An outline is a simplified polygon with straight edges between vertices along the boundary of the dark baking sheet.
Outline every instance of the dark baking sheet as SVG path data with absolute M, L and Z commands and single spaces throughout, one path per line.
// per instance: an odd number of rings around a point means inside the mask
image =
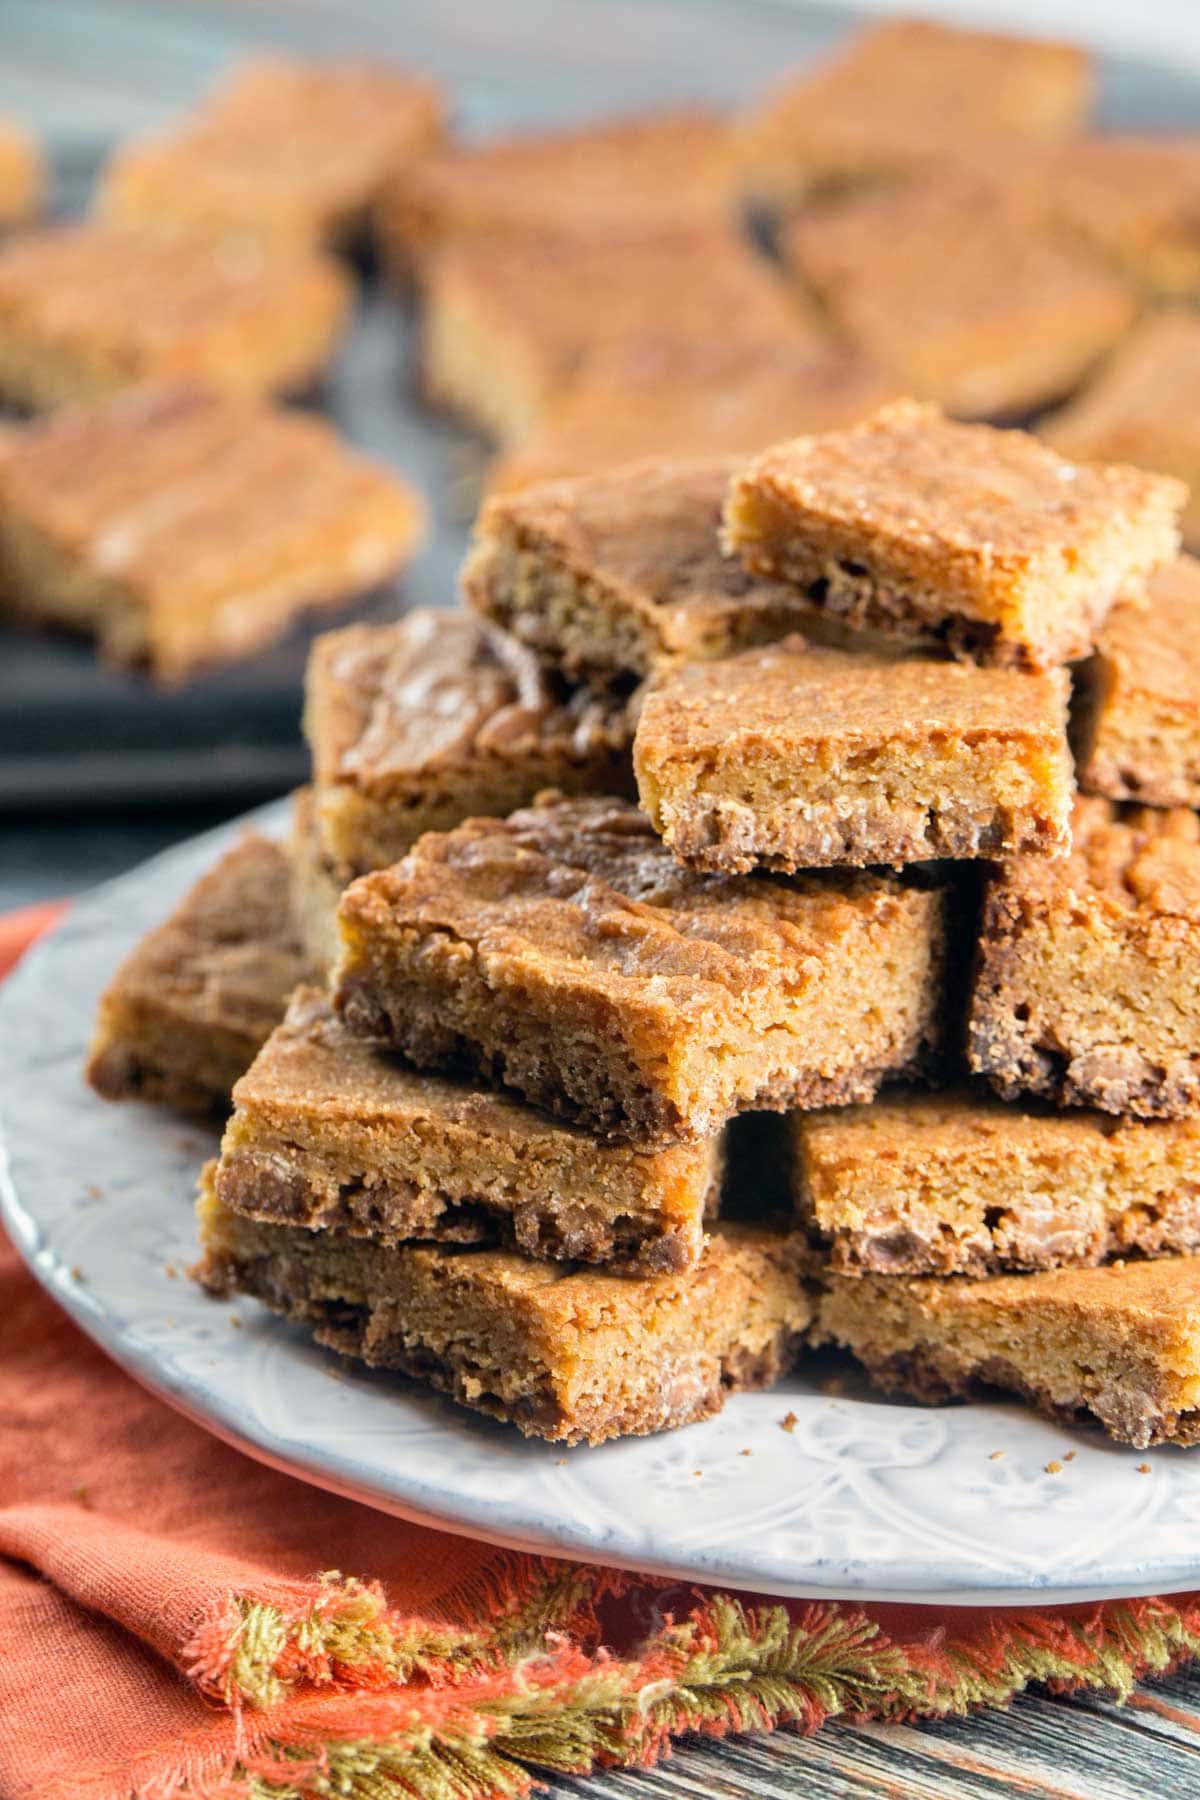
M 313 53 L 380 54 L 427 69 L 451 86 L 460 126 L 469 133 L 585 117 L 688 98 L 737 103 L 852 25 L 850 10 L 708 0 L 499 0 L 458 8 L 358 0 L 332 13 L 300 4 L 118 4 L 7 0 L 0 12 L 0 106 L 33 124 L 52 147 L 58 212 L 81 212 L 106 148 L 118 136 L 152 128 L 188 102 L 230 58 L 265 42 Z M 236 806 L 302 781 L 308 764 L 299 732 L 301 681 L 310 626 L 268 652 L 180 689 L 167 691 L 100 666 L 87 643 L 0 628 L 0 811 L 220 799 Z M 369 284 L 322 404 L 356 443 L 413 478 L 427 493 L 435 521 L 430 545 L 391 595 L 373 600 L 368 616 L 385 617 L 411 604 L 450 604 L 484 454 L 469 432 L 421 411 L 411 392 L 415 323 L 392 297 Z M 1162 126 L 1200 122 L 1200 87 L 1186 76 L 1124 62 L 1102 68 L 1101 117 L 1110 124 Z

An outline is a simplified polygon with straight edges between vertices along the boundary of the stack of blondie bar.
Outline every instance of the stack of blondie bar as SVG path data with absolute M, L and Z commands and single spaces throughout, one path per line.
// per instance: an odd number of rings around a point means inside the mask
M 91 1074 L 104 1092 L 220 1096 L 256 1046 L 201 1199 L 205 1283 L 259 1297 L 342 1353 L 401 1371 L 536 1435 L 573 1442 L 680 1425 L 714 1411 L 731 1389 L 772 1381 L 813 1345 L 846 1347 L 881 1385 L 926 1401 L 1002 1387 L 1138 1445 L 1197 1436 L 1200 1382 L 1200 825 L 1186 804 L 1200 779 L 1200 685 L 1178 666 L 1194 564 L 1177 556 L 1182 485 L 1123 466 L 1076 466 L 1028 435 L 949 421 L 929 405 L 905 401 L 852 428 L 786 442 L 748 463 L 643 464 L 494 497 L 483 510 L 462 578 L 468 609 L 331 633 L 314 648 L 306 703 L 314 783 L 296 799 L 288 915 L 281 850 L 244 841 L 131 960 L 107 994 Z M 223 1062 L 201 1056 L 231 1018 Z

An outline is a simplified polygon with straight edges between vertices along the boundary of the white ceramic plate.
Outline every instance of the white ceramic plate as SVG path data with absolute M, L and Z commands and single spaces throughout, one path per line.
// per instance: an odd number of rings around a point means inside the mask
M 80 1071 L 98 993 L 122 954 L 169 909 L 235 832 L 229 828 L 188 843 L 88 896 L 0 991 L 0 1189 L 6 1221 L 36 1275 L 91 1336 L 134 1375 L 197 1420 L 262 1460 L 388 1511 L 520 1547 L 774 1593 L 944 1602 L 1058 1600 L 1200 1587 L 1200 1451 L 1124 1452 L 1090 1431 L 1071 1432 L 1006 1403 L 930 1411 L 820 1390 L 816 1379 L 733 1399 L 719 1418 L 663 1436 L 572 1450 L 530 1442 L 399 1379 L 347 1368 L 253 1303 L 216 1304 L 184 1276 L 196 1252 L 191 1204 L 198 1166 L 216 1142 L 211 1132 L 144 1106 L 104 1104 L 83 1087 Z M 257 819 L 279 829 L 283 816 L 270 810 Z M 789 1409 L 798 1419 L 791 1433 L 779 1427 Z

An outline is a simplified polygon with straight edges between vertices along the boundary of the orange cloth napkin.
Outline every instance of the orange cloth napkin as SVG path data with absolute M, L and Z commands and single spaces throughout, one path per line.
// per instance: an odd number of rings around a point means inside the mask
M 1001 1703 L 1029 1682 L 1126 1692 L 1134 1679 L 1200 1653 L 1200 1595 L 1063 1609 L 992 1612 L 793 1603 L 724 1594 L 522 1555 L 396 1520 L 278 1473 L 227 1447 L 141 1389 L 91 1344 L 39 1289 L 7 1242 L 0 1238 L 0 1795 L 9 1800 L 165 1800 L 206 1795 L 225 1800 L 486 1800 L 527 1793 L 540 1772 L 653 1761 L 677 1735 L 789 1726 L 811 1732 L 832 1716 L 898 1719 Z M 48 921 L 41 909 L 0 924 L 0 955 Z

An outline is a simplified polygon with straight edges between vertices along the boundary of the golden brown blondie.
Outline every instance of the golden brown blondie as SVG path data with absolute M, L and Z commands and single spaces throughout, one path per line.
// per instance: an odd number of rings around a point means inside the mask
M 1086 798 L 1075 803 L 1070 856 L 1058 860 L 1018 857 L 1003 866 L 987 889 L 969 1024 L 969 1061 L 1005 1099 L 1028 1093 L 1142 1118 L 1176 1118 L 1200 1105 L 1200 986 L 1195 973 L 1200 949 L 1200 818 L 1189 810 L 1118 809 L 1102 799 Z
M 312 752 L 319 842 L 325 859 L 337 869 L 359 874 L 397 861 L 425 831 L 450 829 L 472 815 L 499 816 L 527 803 L 544 787 L 567 792 L 634 795 L 631 756 L 633 725 L 626 702 L 567 687 L 540 672 L 529 653 L 466 612 L 421 609 L 383 628 L 360 626 L 322 636 L 312 648 L 307 681 L 306 729 Z
M 1092 80 L 1086 53 L 1066 44 L 971 31 L 919 19 L 898 19 L 866 27 L 819 65 L 787 77 L 745 115 L 740 128 L 740 158 L 745 184 L 756 199 L 785 207 L 819 192 L 902 178 L 931 165 L 1004 157 L 1013 148 L 1065 139 L 1082 126 L 1090 104 Z
M 559 1122 L 523 1103 L 452 1078 L 413 1071 L 386 1050 L 351 1034 L 319 990 L 299 988 L 286 1015 L 234 1090 L 234 1112 L 225 1130 L 214 1184 L 221 1202 L 245 1217 L 314 1229 L 336 1228 L 387 1245 L 413 1239 L 452 1243 L 505 1243 L 527 1256 L 616 1266 L 642 1274 L 690 1266 L 701 1256 L 706 1216 L 717 1212 L 723 1160 L 723 1136 L 653 1151 L 599 1141 L 577 1126 Z
M 718 872 L 905 863 L 1026 853 L 1053 855 L 1067 848 L 1074 781 L 1066 735 L 1067 671 L 1028 674 L 1017 670 L 841 651 L 790 637 L 780 644 L 713 661 L 681 666 L 651 688 L 642 704 L 633 751 L 641 805 L 674 854 L 694 868 Z
M 1095 658 L 1087 667 L 1075 719 L 1075 747 L 1080 786 L 1089 793 L 1156 806 L 1200 806 L 1200 563 L 1186 555 L 1163 569 L 1150 581 L 1146 603 L 1117 604 L 1098 635 Z
M 525 236 L 453 243 L 433 259 L 425 281 L 422 357 L 422 384 L 430 400 L 460 413 L 505 446 L 515 445 L 547 420 L 590 351 L 660 329 L 667 318 L 674 336 L 684 340 L 778 341 L 812 336 L 815 327 L 780 275 L 730 228 L 678 226 L 638 237 L 613 232 L 569 239 Z
M 1084 253 L 1058 241 L 996 182 L 944 175 L 803 213 L 785 236 L 785 255 L 848 341 L 897 374 L 909 391 L 963 418 L 1017 418 L 1063 399 L 1132 326 L 1138 309 L 1127 284 Z
M 96 205 L 104 217 L 122 224 L 201 233 L 213 238 L 247 239 L 276 251 L 354 245 L 366 237 L 373 207 L 385 184 L 434 146 L 443 135 L 445 106 L 438 88 L 423 78 L 375 63 L 311 62 L 274 54 L 247 59 L 172 130 L 119 147 L 103 174 Z
M 288 995 L 306 973 L 304 956 L 286 902 L 288 874 L 286 857 L 278 844 L 251 835 L 238 842 L 190 891 L 166 921 L 148 934 L 119 968 L 102 997 L 86 1075 L 97 1092 L 112 1100 L 139 1098 L 190 1111 L 206 1111 L 225 1104 L 234 1085 L 283 1015 Z
M 1127 1254 L 1152 1255 L 1200 1249 L 1200 1120 L 1134 1122 L 1090 1111 L 1021 1111 L 983 1093 L 962 1089 L 935 1094 L 884 1095 L 871 1104 L 789 1116 L 794 1192 L 800 1216 L 827 1246 L 830 1266 L 840 1274 L 983 1276 L 992 1272 L 1096 1263 Z
M 492 495 L 552 480 L 597 474 L 636 461 L 749 457 L 786 437 L 853 424 L 904 393 L 901 384 L 862 353 L 835 343 L 798 335 L 773 342 L 675 337 L 668 328 L 589 352 L 565 393 L 533 435 L 491 465 L 486 490 Z
M 947 421 L 933 406 L 904 401 L 845 431 L 797 439 L 764 453 L 734 480 L 725 510 L 726 546 L 738 552 L 751 570 L 791 581 L 814 603 L 853 624 L 945 640 L 957 654 L 1039 668 L 1084 656 L 1111 605 L 1177 553 L 1178 515 L 1187 494 L 1181 483 L 1124 466 L 1075 466 L 1027 434 Z
M 631 684 L 666 663 L 714 656 L 776 638 L 817 618 L 814 608 L 786 582 L 755 577 L 734 557 L 722 554 L 718 539 L 722 503 L 736 464 L 729 458 L 676 463 L 649 461 L 570 481 L 549 483 L 494 497 L 482 508 L 462 574 L 462 592 L 470 605 L 510 633 L 545 662 L 591 684 Z
M 335 980 L 335 1001 L 354 1031 L 393 1043 L 419 1067 L 465 1067 L 603 1135 L 658 1143 L 705 1138 L 738 1111 L 838 1103 L 871 1097 L 883 1079 L 922 1066 L 936 1038 L 940 1017 L 944 892 L 879 875 L 841 872 L 786 882 L 766 877 L 707 877 L 682 870 L 634 807 L 616 801 L 552 799 L 506 820 L 474 820 L 446 835 L 427 834 L 395 868 L 364 877 L 345 891 L 338 914 L 343 946 Z
M 1062 454 L 1073 459 L 1130 463 L 1181 479 L 1190 491 L 1181 521 L 1184 543 L 1200 550 L 1200 318 L 1194 312 L 1173 308 L 1149 316 L 1073 402 L 1038 426 L 1039 434 Z
M 250 1221 L 224 1208 L 208 1188 L 199 1203 L 204 1259 L 197 1273 L 217 1293 L 241 1292 L 312 1328 L 317 1341 L 348 1357 L 405 1373 L 475 1410 L 516 1425 L 525 1435 L 573 1444 L 674 1428 L 717 1413 L 729 1392 L 768 1385 L 786 1372 L 801 1350 L 813 1309 L 803 1277 L 806 1250 L 798 1237 L 752 1227 L 730 1227 L 712 1236 L 698 1265 L 633 1281 L 604 1270 L 533 1260 L 504 1250 L 404 1244 L 388 1248 L 346 1234 Z
M 144 666 L 164 681 L 180 681 L 200 667 L 236 658 L 277 637 L 303 610 L 347 604 L 391 578 L 413 553 L 424 530 L 422 498 L 399 478 L 343 446 L 330 425 L 317 417 L 187 383 L 138 388 L 104 401 L 64 409 L 17 436 L 0 463 L 0 545 L 5 605 L 32 620 L 94 633 L 109 661 Z
M 394 263 L 401 272 L 456 242 L 552 236 L 571 238 L 617 233 L 650 236 L 684 227 L 720 225 L 733 211 L 733 169 L 729 132 L 724 120 L 700 108 L 684 108 L 560 130 L 496 138 L 481 144 L 456 145 L 428 154 L 397 173 L 380 199 L 379 228 Z
M 26 411 L 47 411 L 67 401 L 97 398 L 145 380 L 197 379 L 237 392 L 303 392 L 318 384 L 334 350 L 352 296 L 349 280 L 332 260 L 315 255 L 265 256 L 252 246 L 225 247 L 89 221 L 23 233 L 0 246 L 0 401 Z
M 1097 1268 L 1052 1270 L 987 1278 L 830 1277 L 821 1300 L 815 1336 L 847 1347 L 881 1387 L 926 1403 L 986 1395 L 989 1389 L 1019 1393 L 1044 1412 L 1069 1422 L 1094 1420 L 1114 1439 L 1140 1447 L 1169 1442 L 1191 1445 L 1200 1439 L 1200 1256 L 1121 1262 Z

